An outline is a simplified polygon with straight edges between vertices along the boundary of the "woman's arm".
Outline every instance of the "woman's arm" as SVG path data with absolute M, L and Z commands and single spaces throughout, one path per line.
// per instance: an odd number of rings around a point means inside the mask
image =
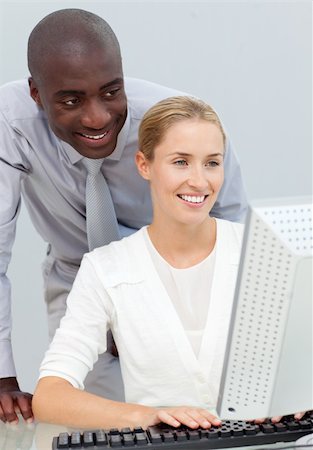
M 186 407 L 156 408 L 135 404 L 112 401 L 77 389 L 64 379 L 50 376 L 40 379 L 35 391 L 32 406 L 36 421 L 58 424 L 78 428 L 117 428 L 141 426 L 145 429 L 150 426 L 163 422 L 176 427 L 183 424 L 193 428 L 201 427 L 208 428 L 212 425 L 219 425 L 220 421 L 206 410 L 199 408 Z
M 57 424 L 69 426 L 77 428 L 111 428 L 115 427 L 119 428 L 130 426 L 147 425 L 154 422 L 153 418 L 156 416 L 156 409 L 139 405 L 130 404 L 109 400 L 78 389 L 74 387 L 66 380 L 58 377 L 45 377 L 39 380 L 34 394 L 32 405 L 35 418 L 37 421 Z

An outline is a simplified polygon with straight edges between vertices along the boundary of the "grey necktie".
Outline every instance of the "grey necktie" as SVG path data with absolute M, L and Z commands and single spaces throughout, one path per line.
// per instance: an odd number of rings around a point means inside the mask
M 87 233 L 88 245 L 90 251 L 97 247 L 108 244 L 112 241 L 119 240 L 120 238 L 117 220 L 109 188 L 105 179 L 100 170 L 104 159 L 92 159 L 84 158 L 84 164 L 88 172 L 86 183 L 86 213 Z

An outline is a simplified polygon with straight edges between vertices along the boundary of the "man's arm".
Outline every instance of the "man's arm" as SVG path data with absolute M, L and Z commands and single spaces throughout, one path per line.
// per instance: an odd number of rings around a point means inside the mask
M 0 116 L 0 419 L 5 422 L 13 422 L 18 420 L 16 411 L 20 412 L 26 420 L 32 420 L 31 399 L 31 394 L 21 392 L 16 377 L 16 373 L 13 359 L 11 341 L 11 290 L 10 283 L 6 275 L 11 255 L 12 247 L 14 242 L 17 218 L 20 210 L 20 191 L 21 179 L 25 173 L 23 170 L 19 155 L 15 147 L 15 139 L 7 123 Z

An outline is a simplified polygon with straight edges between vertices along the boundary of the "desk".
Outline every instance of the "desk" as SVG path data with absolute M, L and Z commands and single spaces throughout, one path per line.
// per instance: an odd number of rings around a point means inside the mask
M 0 422 L 0 450 L 52 450 L 52 440 L 54 436 L 58 436 L 59 433 L 65 431 L 71 431 L 64 426 L 40 423 L 28 426 L 21 420 L 19 424 L 15 426 L 9 426 Z M 265 450 L 274 449 L 277 447 L 281 448 L 285 446 L 290 448 L 292 444 L 291 442 L 287 443 L 279 443 L 271 445 L 240 447 L 236 447 L 236 450 L 254 450 L 259 449 Z
M 63 431 L 67 431 L 67 428 L 57 425 L 44 424 L 42 423 L 27 425 L 21 420 L 19 424 L 15 426 L 4 424 L 0 422 L 0 450 L 51 450 L 52 446 L 52 438 Z

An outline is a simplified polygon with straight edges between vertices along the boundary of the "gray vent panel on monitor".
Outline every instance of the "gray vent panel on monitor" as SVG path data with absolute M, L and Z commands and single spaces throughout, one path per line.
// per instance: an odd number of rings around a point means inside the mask
M 312 207 L 309 205 L 300 205 L 286 206 L 267 208 L 259 208 L 258 213 L 264 220 L 272 226 L 272 228 L 277 234 L 289 247 L 293 251 L 302 255 L 310 254 L 312 247 Z
M 233 376 L 229 378 L 228 401 L 236 410 L 238 405 L 254 408 L 256 404 L 265 404 L 271 396 L 272 379 L 275 375 L 278 354 L 275 350 L 282 336 L 284 320 L 288 307 L 288 291 L 291 287 L 289 274 L 291 269 L 291 255 L 276 237 L 272 235 L 259 219 L 254 217 L 256 222 L 253 228 L 256 232 L 248 238 L 247 247 L 251 247 L 249 253 L 250 259 L 246 260 L 242 278 L 244 289 L 240 293 L 241 301 L 237 312 L 240 316 L 240 321 L 236 323 L 235 333 L 236 337 L 236 344 L 231 355 L 233 372 Z M 260 255 L 258 259 L 254 258 L 256 254 Z M 262 311 L 260 315 L 260 304 Z
M 222 386 L 223 393 L 222 406 L 218 408 L 222 418 L 238 418 L 245 419 L 263 417 L 270 408 L 276 376 L 280 362 L 280 351 L 283 345 L 290 304 L 293 293 L 296 268 L 302 257 L 312 255 L 312 209 L 310 204 L 255 207 L 250 216 L 249 231 L 245 237 L 245 259 L 241 261 L 239 279 L 236 290 L 236 313 L 232 318 L 232 335 L 227 348 L 228 363 L 226 371 L 223 375 Z

